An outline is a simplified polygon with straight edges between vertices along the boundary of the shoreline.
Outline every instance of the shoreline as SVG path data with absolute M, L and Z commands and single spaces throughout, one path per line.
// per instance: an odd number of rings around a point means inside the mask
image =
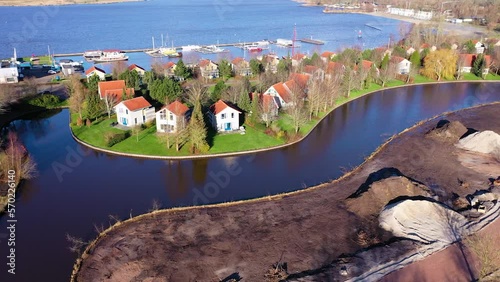
M 178 156 L 147 155 L 123 152 L 110 150 L 92 145 L 80 139 L 75 135 L 71 126 L 71 114 L 69 123 L 70 131 L 73 138 L 77 143 L 99 152 L 107 153 L 113 155 L 136 158 L 162 160 L 180 160 L 203 159 L 223 157 L 229 157 L 246 155 L 265 152 L 285 148 L 299 143 L 306 139 L 317 127 L 317 126 L 335 110 L 340 107 L 348 103 L 365 96 L 377 93 L 376 92 L 404 87 L 409 87 L 421 85 L 452 83 L 500 83 L 498 80 L 455 80 L 453 81 L 438 81 L 409 84 L 405 84 L 396 86 L 386 87 L 376 90 L 364 93 L 358 96 L 346 100 L 327 111 L 306 134 L 297 140 L 281 145 L 270 147 L 251 150 L 221 153 L 196 155 Z
M 149 0 L 94 0 L 93 2 L 89 0 L 74 0 L 70 2 L 65 0 L 31 0 L 27 1 L 19 0 L 7 0 L 0 3 L 0 7 L 35 7 L 54 6 L 58 6 L 81 5 L 97 5 L 112 4 L 132 2 L 145 2 Z
M 438 119 L 460 120 L 468 126 L 481 130 L 492 129 L 499 131 L 500 125 L 492 124 L 484 125 L 483 120 L 490 120 L 490 116 L 495 113 L 500 105 L 499 101 L 491 103 L 480 105 L 452 112 L 443 113 L 426 120 L 421 121 L 391 137 L 381 145 L 361 164 L 335 180 L 301 190 L 264 197 L 225 203 L 158 210 L 143 214 L 115 223 L 102 232 L 86 247 L 81 256 L 77 257 L 71 276 L 71 281 L 86 281 L 83 277 L 88 278 L 83 271 L 96 273 L 95 263 L 116 251 L 108 248 L 119 243 L 112 241 L 119 236 L 120 253 L 127 253 L 128 244 L 124 242 L 131 236 L 131 240 L 137 240 L 139 235 L 135 233 L 128 234 L 138 229 L 142 235 L 146 227 L 162 226 L 162 220 L 169 223 L 171 227 L 160 233 L 170 238 L 165 244 L 169 244 L 172 252 L 183 245 L 184 257 L 178 258 L 177 254 L 171 259 L 181 263 L 186 254 L 194 252 L 188 249 L 203 249 L 202 259 L 208 251 L 211 264 L 215 260 L 231 260 L 230 251 L 222 247 L 224 240 L 230 241 L 229 246 L 235 246 L 245 238 L 245 233 L 249 233 L 253 236 L 264 236 L 264 240 L 259 243 L 259 238 L 246 243 L 256 245 L 251 247 L 240 246 L 241 251 L 255 253 L 254 257 L 264 260 L 260 266 L 249 266 L 248 260 L 237 265 L 231 264 L 232 271 L 241 271 L 243 277 L 248 277 L 243 270 L 243 266 L 254 267 L 263 271 L 262 264 L 267 265 L 275 258 L 268 255 L 274 254 L 270 246 L 279 242 L 283 245 L 287 245 L 279 238 L 295 235 L 295 240 L 288 243 L 302 246 L 299 238 L 304 238 L 304 234 L 291 234 L 300 233 L 301 229 L 295 229 L 297 224 L 302 227 L 302 221 L 308 222 L 318 220 L 326 226 L 318 226 L 313 222 L 307 225 L 310 230 L 318 228 L 327 233 L 322 235 L 314 232 L 308 232 L 310 241 L 304 243 L 305 250 L 299 251 L 298 260 L 291 253 L 294 249 L 287 253 L 287 260 L 291 265 L 298 264 L 303 259 L 302 265 L 307 263 L 308 257 L 303 252 L 309 251 L 315 253 L 318 248 L 311 248 L 311 241 L 322 242 L 331 239 L 322 237 L 334 234 L 335 240 L 340 240 L 343 244 L 337 243 L 329 248 L 336 248 L 336 254 L 347 253 L 354 253 L 352 242 L 353 234 L 349 234 L 353 228 L 352 224 L 370 225 L 377 224 L 366 220 L 366 216 L 354 216 L 346 211 L 345 200 L 349 194 L 375 170 L 380 167 L 391 167 L 395 161 L 398 165 L 392 166 L 405 171 L 405 177 L 416 179 L 426 179 L 426 175 L 437 169 L 432 167 L 434 154 L 453 155 L 448 152 L 441 152 L 440 146 L 453 150 L 449 145 L 434 145 L 435 152 L 431 150 L 424 153 L 428 156 L 420 156 L 431 160 L 424 161 L 414 164 L 409 164 L 404 157 L 393 155 L 402 148 L 415 147 L 415 139 L 432 144 L 436 142 L 420 136 L 435 126 Z M 175 240 L 177 232 L 184 233 L 189 224 L 190 231 L 201 236 L 203 240 L 202 245 L 198 242 L 186 245 L 182 242 L 178 245 Z M 215 231 L 213 225 L 222 225 L 226 229 L 231 227 L 226 225 L 228 219 L 240 229 L 231 231 L 222 231 L 226 238 L 212 237 Z M 272 224 L 260 221 L 253 213 L 264 214 L 275 223 L 277 218 L 281 219 L 276 223 Z M 314 213 L 320 211 L 333 221 L 329 225 L 321 219 L 315 219 Z M 296 219 L 291 221 L 282 218 L 284 212 L 296 210 L 289 216 Z M 253 228 L 243 231 L 248 225 L 247 221 L 256 223 L 260 230 Z M 124 264 L 133 264 L 134 269 L 141 268 L 137 258 Z M 453 176 L 447 177 L 443 176 L 441 185 L 447 181 L 457 181 Z M 339 228 L 351 229 L 345 234 L 333 232 Z M 402 168 L 406 164 L 413 169 L 418 163 L 416 171 L 411 172 Z M 475 114 L 471 121 L 470 114 L 479 112 L 485 116 L 478 118 Z M 307 272 L 309 268 L 300 267 L 292 270 Z M 115 271 L 123 275 L 123 266 L 118 266 Z M 475 173 L 475 179 L 483 179 L 484 175 Z M 124 263 L 122 258 L 114 258 L 116 263 Z M 428 150 L 428 146 L 421 144 L 420 150 Z M 459 174 L 464 172 L 464 168 L 455 168 Z M 244 255 L 240 255 L 239 260 L 250 259 Z M 295 231 L 285 232 L 280 228 L 288 228 Z M 228 263 L 218 262 L 217 266 L 221 267 Z M 207 277 L 206 268 L 200 271 Z M 84 266 L 84 263 L 91 259 L 95 260 Z M 103 272 L 116 274 L 109 269 Z M 194 260 L 189 257 L 183 262 Z M 96 275 L 89 274 L 95 281 Z M 325 212 L 325 208 L 335 211 Z M 160 243 L 155 235 L 155 243 Z M 219 257 L 221 250 L 225 255 Z M 308 214 L 301 215 L 306 209 Z M 218 253 L 211 253 L 207 248 Z M 148 240 L 141 236 L 140 240 Z M 275 248 L 285 248 L 277 245 Z M 456 165 L 450 163 L 451 168 Z M 107 247 L 100 247 L 103 243 Z M 233 217 L 237 214 L 243 216 Z M 259 253 L 253 248 L 258 248 Z M 217 270 L 214 265 L 212 270 Z M 268 256 L 262 256 L 265 252 Z M 324 203 L 316 206 L 319 202 Z

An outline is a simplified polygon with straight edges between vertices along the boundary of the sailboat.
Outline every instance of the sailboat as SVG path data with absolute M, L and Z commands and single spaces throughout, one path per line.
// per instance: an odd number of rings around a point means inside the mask
M 152 41 L 153 47 L 151 50 L 145 51 L 145 53 L 153 57 L 163 57 L 163 54 L 162 56 L 160 48 L 155 48 L 155 42 L 154 37 L 152 37 Z

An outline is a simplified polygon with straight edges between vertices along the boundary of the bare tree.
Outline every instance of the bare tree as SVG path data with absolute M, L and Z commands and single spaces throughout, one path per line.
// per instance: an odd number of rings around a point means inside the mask
M 380 68 L 379 74 L 378 78 L 382 87 L 385 87 L 385 84 L 389 81 L 395 78 L 397 71 L 397 64 L 394 60 L 390 60 L 387 65 Z
M 128 69 L 127 63 L 124 61 L 118 61 L 113 63 L 112 74 L 112 75 L 114 79 L 118 79 L 118 77 Z
M 119 103 L 119 100 L 117 96 L 113 94 L 111 95 L 105 95 L 103 99 L 106 107 L 107 115 L 108 113 L 108 118 L 110 118 L 114 107 Z
M 136 136 L 136 142 L 140 141 L 139 140 L 139 136 L 142 129 L 140 125 L 137 125 L 132 127 L 132 134 Z
M 74 74 L 70 76 L 70 83 L 67 90 L 70 97 L 68 100 L 71 111 L 72 111 L 78 114 L 81 121 L 83 118 L 84 103 L 86 96 L 84 87 L 82 83 L 78 74 Z
M 11 103 L 17 100 L 17 93 L 13 85 L 2 85 L 0 88 L 0 114 L 4 112 L 6 107 Z
M 292 87 L 290 96 L 291 100 L 286 110 L 290 117 L 291 118 L 295 133 L 299 133 L 300 127 L 306 123 L 308 119 L 307 110 L 304 101 L 305 96 L 303 90 L 298 87 Z
M 322 105 L 324 104 L 325 98 L 324 83 L 318 80 L 313 80 L 308 90 L 308 95 L 307 95 L 309 115 L 309 120 L 311 120 L 313 116 L 318 116 Z
M 15 181 L 16 187 L 22 179 L 30 179 L 36 176 L 37 172 L 36 164 L 14 132 L 9 132 L 7 138 L 6 143 L 6 147 L 5 151 L 0 153 L 0 160 L 1 172 L 3 175 L 7 175 L 8 171 L 12 170 L 16 171 L 15 177 Z

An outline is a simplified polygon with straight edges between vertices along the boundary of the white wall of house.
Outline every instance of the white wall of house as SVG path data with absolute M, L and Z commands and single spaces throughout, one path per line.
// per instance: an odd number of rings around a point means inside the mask
M 274 97 L 277 97 L 278 99 L 279 104 L 277 105 L 280 107 L 286 107 L 287 105 L 287 103 L 286 103 L 275 89 L 272 85 L 264 94 L 268 94 Z
M 411 62 L 409 60 L 405 59 L 398 63 L 398 73 L 401 74 L 408 74 L 410 72 Z
M 169 111 L 167 107 L 156 112 L 156 124 L 157 132 L 170 133 L 175 133 L 177 130 L 178 121 L 179 121 L 179 125 L 182 121 L 185 125 L 186 121 L 186 116 L 178 116 Z
M 97 75 L 101 81 L 102 81 L 106 80 L 105 75 L 106 77 L 106 74 L 102 72 L 94 70 L 95 71 L 90 72 L 87 76 L 87 80 L 88 82 L 93 75 Z
M 155 119 L 155 114 L 154 107 L 145 108 L 143 109 L 139 109 L 135 111 L 131 111 L 127 109 L 123 103 L 119 103 L 115 108 L 115 111 L 117 115 L 117 122 L 122 125 L 132 127 L 138 125 L 144 124 L 144 123 Z
M 0 68 L 0 84 L 7 83 L 17 83 L 18 81 L 18 77 L 19 75 L 17 67 L 9 67 L 7 68 Z
M 238 130 L 240 125 L 239 121 L 239 117 L 240 113 L 236 110 L 230 107 L 226 107 L 226 108 L 216 115 L 215 114 L 216 130 L 221 131 Z

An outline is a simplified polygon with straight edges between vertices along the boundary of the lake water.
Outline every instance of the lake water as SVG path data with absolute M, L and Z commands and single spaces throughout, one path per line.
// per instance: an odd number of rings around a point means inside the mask
M 355 46 L 370 48 L 387 45 L 390 36 L 398 37 L 399 21 L 365 15 L 351 14 L 322 14 L 322 7 L 303 7 L 289 0 L 275 0 L 271 1 L 257 0 L 250 1 L 198 0 L 175 1 L 157 0 L 144 2 L 134 2 L 104 5 L 81 5 L 42 7 L 0 7 L 0 36 L 3 40 L 0 46 L 0 58 L 10 58 L 13 54 L 13 48 L 17 48 L 18 56 L 44 55 L 48 53 L 47 46 L 55 53 L 81 52 L 88 50 L 113 48 L 124 49 L 147 48 L 152 46 L 152 36 L 154 36 L 157 46 L 162 44 L 160 38 L 163 33 L 166 46 L 175 45 L 229 43 L 281 38 L 292 39 L 295 24 L 298 38 L 311 38 L 325 40 L 327 44 L 319 46 L 302 43 L 302 47 L 298 51 L 305 53 L 317 52 Z M 153 61 L 149 56 L 140 53 L 131 55 L 130 61 L 148 67 Z M 252 56 L 239 49 L 231 48 L 233 52 L 231 56 Z M 273 46 L 272 51 L 285 56 L 290 50 Z M 217 59 L 218 55 L 202 55 L 197 53 L 190 58 L 194 60 L 202 57 Z M 358 30 L 362 31 L 362 39 L 357 38 Z M 367 24 L 381 29 L 370 28 Z M 76 57 L 79 62 L 84 58 Z
M 10 127 L 17 131 L 38 165 L 39 174 L 37 178 L 23 183 L 16 201 L 17 213 L 16 239 L 17 273 L 15 277 L 6 274 L 7 242 L 0 236 L 0 281 L 67 281 L 70 274 L 75 257 L 69 250 L 65 235 L 69 234 L 89 240 L 95 237 L 94 226 L 108 225 L 110 214 L 122 219 L 147 212 L 155 199 L 163 208 L 214 203 L 259 197 L 296 190 L 342 176 L 342 169 L 357 166 L 383 142 L 392 135 L 420 121 L 444 112 L 500 100 L 500 84 L 457 83 L 410 87 L 388 90 L 360 98 L 333 111 L 303 142 L 283 149 L 247 156 L 181 161 L 146 160 L 114 156 L 85 149 L 72 139 L 68 125 L 68 110 L 56 111 L 40 117 L 35 116 L 14 122 Z M 6 235 L 7 219 L 4 215 L 0 220 L 0 235 Z

